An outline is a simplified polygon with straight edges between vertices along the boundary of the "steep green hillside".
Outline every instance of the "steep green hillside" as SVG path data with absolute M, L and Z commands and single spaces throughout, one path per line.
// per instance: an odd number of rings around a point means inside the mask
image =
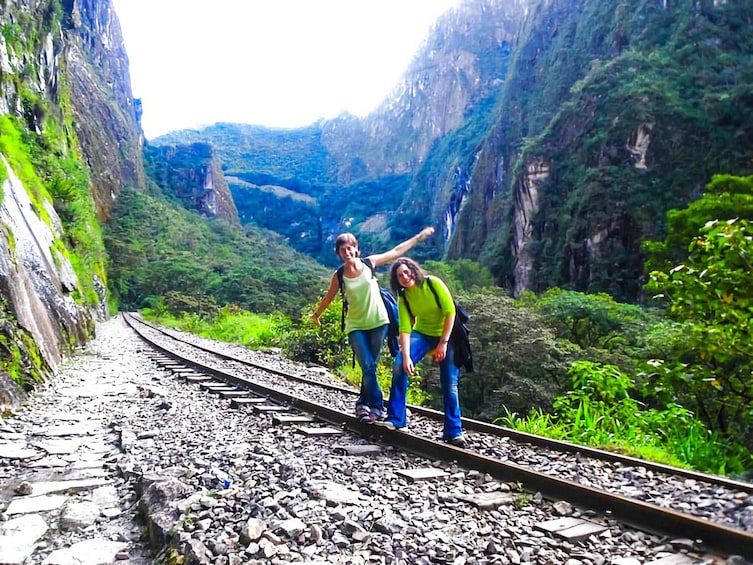
M 597 3 L 572 0 L 551 9 L 543 3 L 529 18 L 503 97 L 498 129 L 487 141 L 472 190 L 496 184 L 495 192 L 480 190 L 461 216 L 452 255 L 464 255 L 469 250 L 491 269 L 501 283 L 516 291 L 562 286 L 590 292 L 606 292 L 622 300 L 639 300 L 644 277 L 641 241 L 663 237 L 665 212 L 696 199 L 714 173 L 748 175 L 753 167 L 753 33 L 750 1 L 719 3 L 672 2 L 663 7 L 643 2 Z M 486 231 L 485 243 L 478 245 L 478 231 L 465 228 L 481 223 Z
M 163 199 L 136 192 L 128 191 L 123 193 L 107 226 L 106 239 L 112 260 L 110 272 L 110 285 L 123 309 L 137 309 L 167 299 L 177 308 L 198 310 L 216 305 L 234 304 L 251 311 L 261 313 L 281 312 L 296 319 L 305 305 L 313 303 L 327 285 L 330 272 L 289 248 L 277 235 L 251 227 L 244 231 L 224 221 L 200 219 L 197 214 L 173 206 Z

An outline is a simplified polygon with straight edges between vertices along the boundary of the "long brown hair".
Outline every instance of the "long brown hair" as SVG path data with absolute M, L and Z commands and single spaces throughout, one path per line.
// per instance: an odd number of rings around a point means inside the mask
M 402 293 L 403 289 L 398 280 L 397 269 L 403 264 L 412 274 L 418 287 L 426 281 L 426 275 L 417 262 L 407 257 L 404 257 L 397 260 L 392 266 L 390 272 L 390 286 L 396 294 Z

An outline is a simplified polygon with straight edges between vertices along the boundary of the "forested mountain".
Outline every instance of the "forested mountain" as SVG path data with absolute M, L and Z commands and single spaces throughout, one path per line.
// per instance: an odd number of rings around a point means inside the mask
M 332 235 L 345 228 L 359 233 L 366 248 L 396 241 L 428 222 L 442 227 L 443 239 L 426 256 L 475 259 L 491 269 L 497 283 L 515 295 L 556 286 L 591 292 L 607 292 L 620 300 L 640 300 L 644 278 L 642 241 L 663 238 L 665 213 L 697 198 L 714 173 L 749 175 L 753 170 L 753 4 L 748 0 L 619 0 L 467 0 L 441 18 L 390 97 L 366 119 L 344 116 L 297 130 L 278 130 L 221 123 L 203 130 L 176 132 L 152 142 L 156 144 L 205 141 L 213 145 L 223 163 L 241 220 L 279 231 L 297 248 L 323 261 L 329 260 Z

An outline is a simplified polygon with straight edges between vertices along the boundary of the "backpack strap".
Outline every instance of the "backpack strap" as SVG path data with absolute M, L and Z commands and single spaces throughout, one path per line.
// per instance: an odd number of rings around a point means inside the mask
M 441 306 L 439 298 L 437 293 L 432 282 L 432 277 L 429 275 L 427 275 L 426 279 L 430 289 L 433 294 L 438 308 L 441 310 Z
M 341 326 L 341 331 L 344 331 L 345 327 L 345 318 L 347 313 L 348 307 L 348 303 L 345 295 L 344 290 L 343 274 L 344 266 L 341 265 L 336 271 L 338 281 L 339 289 L 342 301 Z
M 401 297 L 402 297 L 410 318 L 411 318 L 412 322 L 415 318 L 415 317 L 412 312 L 409 302 L 406 295 L 405 294 L 405 288 L 401 287 L 398 292 L 400 298 Z
M 375 269 L 373 264 L 371 260 L 367 258 L 366 258 L 361 261 L 371 270 L 372 274 L 372 278 L 376 278 Z

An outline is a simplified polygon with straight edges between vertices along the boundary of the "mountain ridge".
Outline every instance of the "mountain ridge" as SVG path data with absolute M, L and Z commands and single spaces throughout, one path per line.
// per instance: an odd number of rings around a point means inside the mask
M 352 193 L 352 199 L 364 197 L 364 178 L 378 187 L 387 174 L 392 180 L 380 192 L 401 191 L 398 207 L 377 210 L 388 218 L 382 235 L 364 232 L 366 246 L 389 245 L 429 221 L 441 228 L 442 239 L 425 258 L 473 259 L 490 268 L 497 283 L 513 295 L 559 286 L 587 292 L 607 292 L 619 300 L 642 301 L 643 262 L 642 241 L 662 237 L 665 213 L 698 197 L 714 173 L 750 174 L 753 106 L 743 91 L 753 83 L 750 2 L 631 2 L 468 0 L 441 18 L 388 100 L 366 118 L 344 116 L 287 133 L 254 130 L 258 138 L 287 136 L 278 154 L 273 147 L 250 158 L 247 167 L 264 170 L 263 159 L 293 164 L 272 183 L 294 190 L 297 181 L 307 193 Z M 300 244 L 323 250 L 338 230 L 357 228 L 369 220 L 370 207 L 334 206 L 343 198 L 334 198 L 309 211 L 312 223 L 321 215 L 322 242 Z M 307 132 L 317 143 L 296 149 L 293 137 Z M 246 166 L 236 160 L 225 164 L 236 173 Z M 210 142 L 221 146 L 224 140 L 209 133 Z M 300 171 L 309 157 L 314 168 Z

